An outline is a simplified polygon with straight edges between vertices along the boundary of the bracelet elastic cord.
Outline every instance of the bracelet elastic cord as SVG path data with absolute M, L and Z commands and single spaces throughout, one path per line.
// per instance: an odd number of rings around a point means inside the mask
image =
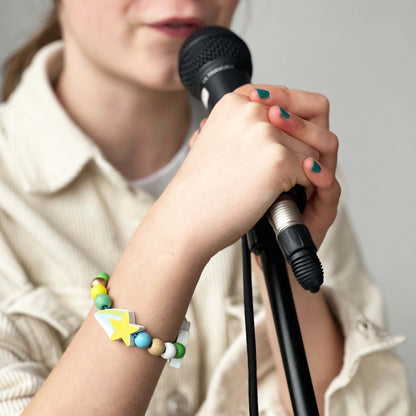
M 97 308 L 101 310 L 93 314 L 112 342 L 113 341 L 121 340 L 128 346 L 135 346 L 142 349 L 146 349 L 152 356 L 160 356 L 170 362 L 170 366 L 180 368 L 188 340 L 189 336 L 190 322 L 185 319 L 179 331 L 176 341 L 173 343 L 169 342 L 165 342 L 158 338 L 152 338 L 145 330 L 145 326 L 135 323 L 135 314 L 131 310 L 111 308 L 112 304 L 112 300 L 107 293 L 107 286 L 110 276 L 105 273 L 100 273 L 91 281 L 91 295 Z

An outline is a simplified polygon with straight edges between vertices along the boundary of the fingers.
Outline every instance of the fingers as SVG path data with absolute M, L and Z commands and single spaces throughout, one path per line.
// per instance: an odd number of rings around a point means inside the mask
M 319 160 L 329 169 L 333 172 L 335 172 L 337 161 L 337 156 L 339 144 L 338 139 L 335 134 L 318 124 L 301 118 L 294 114 L 288 112 L 282 108 L 273 105 L 269 110 L 269 119 L 272 124 L 289 135 L 297 139 L 318 151 L 320 155 Z
M 290 89 L 283 86 L 276 86 L 257 84 L 255 86 L 251 84 L 246 84 L 235 91 L 239 93 L 247 95 L 253 102 L 260 102 L 269 106 L 275 105 L 286 109 L 288 112 L 297 114 L 300 117 L 318 123 L 324 127 L 329 128 L 328 118 L 330 105 L 328 100 L 325 96 L 321 94 Z M 268 97 L 260 98 L 268 94 L 264 93 L 259 93 L 258 90 L 269 92 Z
M 301 140 L 294 140 L 290 130 L 287 134 L 282 127 L 282 129 L 276 129 L 277 123 L 274 126 L 270 119 L 268 107 L 263 105 L 264 104 L 251 103 L 251 110 L 253 114 L 257 113 L 255 118 L 253 120 L 257 119 L 257 121 L 263 119 L 270 127 L 269 131 L 263 133 L 272 136 L 274 136 L 276 141 L 294 152 L 303 156 L 302 160 L 306 157 L 312 157 L 316 159 L 320 159 L 320 153 L 307 143 Z M 198 134 L 194 134 L 190 142 L 191 149 L 197 139 Z M 207 117 L 200 122 L 200 132 L 207 122 Z M 240 95 L 242 97 L 246 99 L 249 104 L 250 102 L 246 96 Z M 257 106 L 255 110 L 253 106 Z M 246 116 L 249 116 L 248 111 Z
M 251 101 L 262 104 L 269 107 L 269 120 L 274 126 L 319 152 L 320 156 L 316 158 L 316 154 L 308 154 L 321 161 L 326 167 L 334 172 L 337 164 L 337 156 L 339 143 L 336 135 L 328 130 L 329 103 L 325 97 L 319 94 L 304 92 L 305 91 L 290 90 L 284 87 L 256 85 L 257 89 L 252 85 L 248 84 L 236 90 L 238 93 L 247 95 Z
M 332 170 L 328 169 L 320 163 L 316 162 L 313 158 L 306 158 L 303 163 L 303 167 L 305 175 L 310 182 L 316 187 L 315 192 L 309 200 L 303 215 L 305 223 L 314 237 L 317 248 L 321 243 L 325 235 L 326 231 L 335 219 L 337 212 L 337 207 L 341 193 L 341 189 L 339 183 L 336 179 Z

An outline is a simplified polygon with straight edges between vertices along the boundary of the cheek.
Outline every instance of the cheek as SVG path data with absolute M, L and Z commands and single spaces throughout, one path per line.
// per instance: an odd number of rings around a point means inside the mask
M 122 21 L 124 1 L 102 0 L 67 0 L 62 3 L 61 16 L 64 27 L 70 37 L 76 38 L 79 43 L 91 43 L 96 42 L 96 47 L 100 47 L 100 39 L 102 44 L 121 33 L 123 29 Z

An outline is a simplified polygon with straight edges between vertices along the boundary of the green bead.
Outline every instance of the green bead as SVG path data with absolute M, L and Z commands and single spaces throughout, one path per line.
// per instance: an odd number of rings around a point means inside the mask
M 100 294 L 95 298 L 94 302 L 96 307 L 101 310 L 109 308 L 112 306 L 112 302 L 110 296 L 106 294 Z
M 96 275 L 96 278 L 100 278 L 104 279 L 108 284 L 108 282 L 110 278 L 110 276 L 106 273 L 102 272 L 104 273 L 100 273 Z
M 174 343 L 174 344 L 176 348 L 177 352 L 174 358 L 181 358 L 185 355 L 186 349 L 184 345 L 180 343 Z

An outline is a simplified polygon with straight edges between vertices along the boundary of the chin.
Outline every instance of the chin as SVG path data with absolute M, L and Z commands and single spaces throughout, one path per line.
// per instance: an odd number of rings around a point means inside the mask
M 140 78 L 139 82 L 145 87 L 162 92 L 163 91 L 169 92 L 178 91 L 184 91 L 185 89 L 180 79 L 178 71 L 176 60 L 174 65 L 155 65 L 145 71 L 141 71 Z M 160 70 L 155 70 L 154 68 L 158 68 Z M 147 76 L 143 76 L 144 73 Z

